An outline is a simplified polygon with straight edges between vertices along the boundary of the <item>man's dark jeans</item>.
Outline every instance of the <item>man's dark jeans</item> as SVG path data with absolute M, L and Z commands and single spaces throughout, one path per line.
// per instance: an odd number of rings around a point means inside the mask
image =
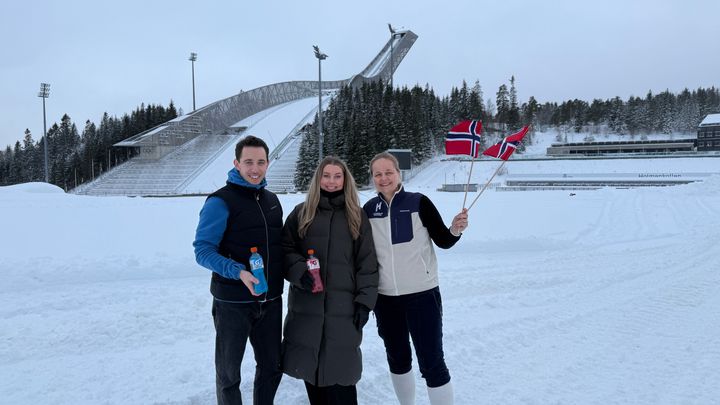
M 242 405 L 241 393 L 239 387 L 241 380 L 241 365 L 248 337 L 254 351 L 256 366 L 253 394 L 253 405 L 272 405 L 282 374 L 280 365 L 281 357 L 282 299 L 279 297 L 271 301 L 250 303 L 232 303 L 214 300 L 212 311 L 216 332 L 215 360 L 217 400 L 219 405 Z

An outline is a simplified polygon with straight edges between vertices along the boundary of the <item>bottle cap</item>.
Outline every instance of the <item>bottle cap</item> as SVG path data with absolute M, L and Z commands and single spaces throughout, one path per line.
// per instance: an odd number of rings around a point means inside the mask
M 313 255 L 314 253 L 314 249 L 308 249 L 307 253 L 310 255 Z
M 252 252 L 250 253 L 256 253 L 257 251 L 257 247 L 251 247 L 250 251 Z

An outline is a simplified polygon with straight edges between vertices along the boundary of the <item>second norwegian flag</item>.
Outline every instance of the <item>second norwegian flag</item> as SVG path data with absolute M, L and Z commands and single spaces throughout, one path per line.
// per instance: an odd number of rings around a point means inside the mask
M 529 126 L 525 126 L 519 131 L 506 137 L 501 141 L 495 144 L 483 151 L 483 155 L 501 159 L 507 161 L 512 154 L 517 148 L 520 143 L 529 130 Z
M 470 210 L 477 200 L 500 170 L 502 167 L 518 147 L 529 130 L 529 126 L 524 126 L 521 130 L 504 138 L 499 142 L 495 144 L 483 151 L 483 155 L 503 160 L 502 164 L 497 169 L 467 209 Z

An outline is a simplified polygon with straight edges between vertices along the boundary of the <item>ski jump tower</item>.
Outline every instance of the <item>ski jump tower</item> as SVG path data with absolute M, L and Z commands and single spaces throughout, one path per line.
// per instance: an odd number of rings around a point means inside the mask
M 308 81 L 291 81 L 272 84 L 246 91 L 213 103 L 115 144 L 113 146 L 139 148 L 140 153 L 136 158 L 143 160 L 157 160 L 203 133 L 222 133 L 230 130 L 231 125 L 259 112 L 280 104 L 318 95 L 318 81 L 306 80 Z M 322 90 L 329 93 L 348 85 L 359 86 L 366 82 L 381 79 L 387 83 L 392 75 L 417 39 L 417 35 L 409 31 L 400 31 L 389 40 L 363 71 L 347 79 L 334 81 L 322 81 Z

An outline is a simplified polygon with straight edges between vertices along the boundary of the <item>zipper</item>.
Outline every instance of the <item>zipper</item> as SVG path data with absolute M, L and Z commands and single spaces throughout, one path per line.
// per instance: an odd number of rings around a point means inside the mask
M 399 294 L 395 267 L 394 258 L 393 232 L 392 227 L 392 221 L 391 206 L 394 199 L 394 195 L 392 200 L 388 203 L 383 200 L 386 204 L 388 208 L 388 224 L 390 241 L 391 265 L 394 286 L 395 288 L 395 295 Z
M 325 276 L 325 280 L 323 280 L 324 285 L 326 294 L 327 290 L 328 272 L 329 271 L 328 267 L 323 265 L 320 269 L 324 269 Z M 326 262 L 330 254 L 331 250 L 331 246 L 332 238 L 328 236 Z M 335 210 L 331 208 L 330 219 L 330 228 L 327 235 L 330 236 L 330 231 L 332 228 L 332 224 L 335 212 Z M 325 300 L 326 296 L 325 295 L 324 302 Z M 324 307 L 326 303 L 325 301 Z M 322 270 L 321 275 L 322 277 Z M 325 310 L 326 312 L 326 307 Z
M 324 286 L 324 291 L 320 292 L 323 300 L 323 304 L 322 331 L 317 360 L 316 376 L 316 385 L 320 385 L 321 371 L 321 360 L 325 362 L 327 358 L 327 351 L 323 357 L 323 347 L 325 346 L 326 326 L 327 325 L 325 320 L 328 309 L 327 307 L 328 277 L 328 273 L 329 269 L 327 263 L 321 264 L 321 269 L 325 270 L 325 280 L 323 280 Z M 330 246 L 332 238 L 328 238 L 327 248 L 325 260 L 327 262 L 327 260 L 331 251 Z M 330 224 L 330 229 L 332 229 L 332 222 L 335 211 L 331 209 Z M 325 380 L 325 372 L 322 376 L 323 380 Z M 322 276 L 322 270 L 321 271 L 321 278 Z
M 266 280 L 267 288 L 266 292 L 264 293 L 265 297 L 259 302 L 263 303 L 267 301 L 267 296 L 270 287 L 270 283 L 268 267 L 270 260 L 270 255 L 268 223 L 261 206 L 259 200 L 260 196 L 258 191 L 255 194 L 255 199 L 262 217 L 265 225 L 266 241 L 267 263 L 264 267 L 264 272 Z

